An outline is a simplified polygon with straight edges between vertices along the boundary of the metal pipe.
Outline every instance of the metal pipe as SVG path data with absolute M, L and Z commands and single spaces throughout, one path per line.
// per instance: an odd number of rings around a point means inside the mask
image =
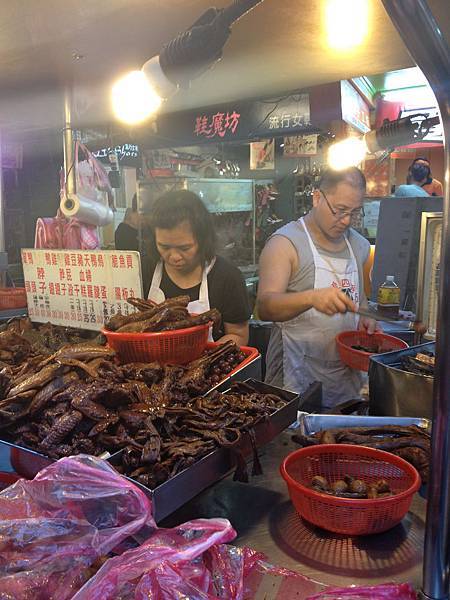
M 253 193 L 252 195 L 253 197 L 252 233 L 252 261 L 253 265 L 257 265 L 256 256 L 256 225 L 257 209 L 256 205 L 257 201 L 256 194 L 256 186 L 254 181 L 252 185 Z
M 64 95 L 64 127 L 63 131 L 64 145 L 64 163 L 65 187 L 66 196 L 70 197 L 76 194 L 76 177 L 74 159 L 74 139 L 72 125 L 72 115 L 71 111 L 72 105 L 72 95 L 70 89 L 66 88 Z
M 5 252 L 6 243 L 5 242 L 4 217 L 5 215 L 3 183 L 3 174 L 2 161 L 3 157 L 2 146 L 2 137 L 0 133 L 0 252 Z
M 423 573 L 423 596 L 435 600 L 448 599 L 449 589 L 450 462 L 449 458 L 450 444 L 450 301 L 450 184 L 450 156 L 449 152 L 450 128 L 450 49 L 433 16 L 426 0 L 382 0 L 385 8 L 401 36 L 413 59 L 423 72 L 434 92 L 440 109 L 445 141 L 445 183 L 440 271 L 440 285 L 436 350 L 436 363 L 433 399 L 433 436 L 429 483 Z

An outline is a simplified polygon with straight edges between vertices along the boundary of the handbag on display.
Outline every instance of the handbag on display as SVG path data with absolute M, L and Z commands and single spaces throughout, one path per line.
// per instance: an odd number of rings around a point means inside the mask
M 85 198 L 96 201 L 102 202 L 101 192 L 107 192 L 110 205 L 110 195 L 112 199 L 112 190 L 106 170 L 102 164 L 96 159 L 86 146 L 79 141 L 76 141 L 74 151 L 74 165 L 76 180 L 76 187 L 77 193 Z M 80 159 L 81 153 L 85 158 Z

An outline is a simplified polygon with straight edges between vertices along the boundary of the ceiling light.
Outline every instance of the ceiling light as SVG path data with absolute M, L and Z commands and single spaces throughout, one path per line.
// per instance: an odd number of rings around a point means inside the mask
M 367 152 L 367 146 L 364 140 L 360 138 L 352 137 L 330 145 L 328 152 L 328 163 L 330 167 L 336 170 L 341 170 L 353 166 L 358 166 L 364 159 Z
M 146 62 L 140 71 L 134 71 L 113 86 L 113 109 L 117 118 L 130 124 L 135 124 L 146 119 L 159 108 L 163 100 L 174 94 L 179 87 L 188 87 L 191 81 L 206 71 L 222 57 L 223 48 L 231 33 L 231 25 L 264 0 L 235 0 L 232 4 L 224 9 L 210 8 L 187 30 L 165 45 L 160 54 Z
M 419 142 L 425 138 L 433 127 L 439 125 L 440 121 L 439 117 L 430 117 L 426 114 L 418 113 L 393 121 L 386 121 L 380 128 L 367 132 L 362 138 L 352 137 L 330 145 L 328 151 L 328 164 L 334 169 L 339 170 L 358 165 L 363 161 L 367 153 L 374 154 L 381 151 L 391 151 L 395 148 Z
M 158 110 L 163 100 L 154 89 L 145 75 L 142 71 L 132 71 L 123 77 L 115 83 L 112 89 L 112 101 L 114 114 L 119 120 L 132 125 L 143 121 L 147 119 Z
M 367 36 L 369 27 L 369 9 L 368 0 L 327 0 L 325 7 L 325 23 L 327 36 L 328 46 L 333 49 L 338 50 L 349 50 L 358 46 L 362 43 Z

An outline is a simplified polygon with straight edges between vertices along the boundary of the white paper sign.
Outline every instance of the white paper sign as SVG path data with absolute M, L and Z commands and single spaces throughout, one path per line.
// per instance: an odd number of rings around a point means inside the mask
M 250 143 L 250 170 L 275 170 L 275 139 L 271 139 Z
M 312 156 L 317 154 L 317 146 L 318 134 L 310 134 L 312 135 L 298 136 L 290 136 L 284 138 L 284 156 L 289 157 L 303 157 Z
M 108 319 L 119 312 L 126 315 L 135 310 L 127 302 L 127 297 L 142 297 L 142 279 L 139 252 L 67 250 L 50 250 L 22 249 L 22 259 L 29 316 L 32 321 L 41 322 L 48 322 L 58 325 L 94 330 L 100 330 Z

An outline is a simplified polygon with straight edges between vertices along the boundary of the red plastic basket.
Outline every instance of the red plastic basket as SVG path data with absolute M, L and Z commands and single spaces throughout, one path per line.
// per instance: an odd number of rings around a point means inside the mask
M 0 310 L 10 310 L 18 308 L 27 308 L 27 301 L 26 292 L 25 288 L 0 288 Z
M 280 467 L 281 474 L 287 484 L 291 500 L 300 516 L 317 526 L 336 533 L 351 535 L 365 535 L 383 532 L 398 524 L 408 511 L 414 494 L 420 488 L 420 477 L 416 469 L 403 459 L 387 452 L 365 447 L 346 444 L 325 444 L 297 450 L 287 456 Z M 387 481 L 395 496 L 377 499 L 346 499 L 322 494 L 309 487 L 312 479 L 315 475 L 321 475 L 331 483 L 349 475 L 369 483 L 382 479 Z
M 204 351 L 207 345 L 209 329 L 212 323 L 209 323 L 188 328 L 165 332 L 149 333 L 123 333 L 111 332 L 103 328 L 102 332 L 105 336 L 110 347 L 116 351 L 122 362 L 151 362 L 156 361 L 162 364 L 185 364 L 199 358 Z
M 355 349 L 350 346 L 355 345 L 369 347 L 374 344 L 378 349 L 378 353 L 386 352 L 408 348 L 408 344 L 399 338 L 382 333 L 375 333 L 370 335 L 363 331 L 344 331 L 336 336 L 336 342 L 341 360 L 345 364 L 351 368 L 367 372 L 369 369 L 370 356 L 375 353 L 370 353 Z

